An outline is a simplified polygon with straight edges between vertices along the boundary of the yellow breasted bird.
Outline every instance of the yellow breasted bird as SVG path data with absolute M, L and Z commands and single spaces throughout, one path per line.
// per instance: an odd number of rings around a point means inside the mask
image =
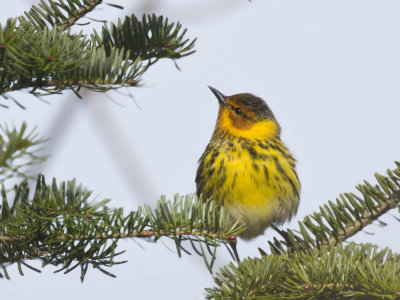
M 262 234 L 268 226 L 282 224 L 296 214 L 299 202 L 300 183 L 295 168 L 296 162 L 291 153 L 280 138 L 280 126 L 266 103 L 260 98 L 248 93 L 225 96 L 215 88 L 209 87 L 219 101 L 219 110 L 218 117 L 214 132 L 209 143 L 199 161 L 199 166 L 196 177 L 197 195 L 202 195 L 203 199 L 212 199 L 229 211 L 233 220 L 240 218 L 246 225 L 246 230 L 239 235 L 244 239 L 251 239 Z M 234 245 L 235 256 L 238 258 Z

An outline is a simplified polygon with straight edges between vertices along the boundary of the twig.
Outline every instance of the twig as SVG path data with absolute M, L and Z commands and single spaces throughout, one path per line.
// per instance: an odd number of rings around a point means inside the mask
M 140 232 L 136 232 L 125 234 L 107 234 L 91 236 L 89 235 L 62 235 L 55 237 L 51 237 L 57 240 L 63 241 L 78 240 L 96 240 L 113 239 L 132 238 L 155 237 L 176 235 L 177 236 L 188 236 L 205 237 L 224 240 L 230 242 L 236 241 L 236 236 L 232 235 L 223 236 L 216 234 L 212 233 L 198 232 L 192 232 L 177 230 L 179 231 L 160 231 L 144 230 Z M 7 242 L 26 241 L 33 238 L 33 237 L 22 236 L 18 237 L 0 236 L 0 242 Z M 44 236 L 38 240 L 46 240 L 51 236 Z
M 374 208 L 373 212 L 369 211 L 364 214 L 361 219 L 354 222 L 355 223 L 348 224 L 345 228 L 338 231 L 337 237 L 333 236 L 326 241 L 321 244 L 329 249 L 333 247 L 338 243 L 344 241 L 355 234 L 360 231 L 365 227 L 370 224 L 388 211 L 392 209 L 397 207 L 400 203 L 400 193 L 398 192 L 392 197 L 386 200 L 378 206 Z
M 21 83 L 14 84 L 9 88 L 5 88 L 2 90 L 0 90 L 0 95 L 7 92 L 19 90 L 27 88 L 41 89 L 46 88 L 56 88 L 60 90 L 71 88 L 75 86 L 82 86 L 90 88 L 91 87 L 101 88 L 105 88 L 103 85 L 135 86 L 138 82 L 133 79 L 125 79 L 127 80 L 122 80 L 118 82 L 114 80 L 104 81 L 73 81 L 56 82 L 51 80 L 43 82 L 40 86 L 34 86 L 35 82 Z
M 62 22 L 62 23 L 58 26 L 64 30 L 68 29 L 70 27 L 77 21 L 91 11 L 98 5 L 102 3 L 102 0 L 91 0 L 93 1 L 89 1 L 89 3 L 77 10 L 74 15 Z

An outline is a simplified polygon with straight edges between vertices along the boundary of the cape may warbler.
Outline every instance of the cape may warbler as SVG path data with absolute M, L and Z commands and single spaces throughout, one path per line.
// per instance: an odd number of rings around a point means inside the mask
M 240 236 L 245 239 L 250 239 L 262 234 L 268 226 L 282 224 L 296 214 L 299 202 L 300 183 L 295 170 L 296 162 L 292 155 L 280 138 L 280 127 L 272 112 L 262 99 L 247 93 L 225 96 L 214 88 L 209 87 L 219 101 L 219 110 L 218 117 L 214 132 L 209 143 L 199 161 L 199 166 L 196 177 L 197 194 L 205 199 L 211 198 L 229 211 L 233 220 L 240 218 L 245 223 L 247 228 Z

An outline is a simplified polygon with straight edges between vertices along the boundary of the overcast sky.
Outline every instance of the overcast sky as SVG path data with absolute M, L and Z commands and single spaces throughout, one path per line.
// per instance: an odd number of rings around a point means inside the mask
M 366 179 L 375 183 L 372 173 L 394 168 L 394 160 L 400 160 L 400 17 L 400 1 L 299 1 L 191 0 L 136 1 L 130 6 L 121 0 L 112 0 L 126 8 L 122 11 L 104 5 L 90 15 L 95 18 L 105 18 L 110 21 L 132 13 L 140 15 L 145 11 L 168 16 L 171 21 L 178 21 L 188 28 L 188 37 L 198 37 L 195 54 L 177 61 L 182 70 L 178 72 L 172 61 L 162 60 L 143 76 L 144 87 L 128 89 L 135 97 L 136 104 L 130 98 L 115 92 L 108 93 L 109 97 L 125 106 L 117 105 L 100 93 L 86 94 L 83 102 L 70 92 L 46 98 L 51 104 L 46 104 L 23 92 L 12 93 L 27 109 L 23 110 L 8 102 L 10 109 L 0 109 L 1 124 L 20 124 L 24 119 L 31 128 L 37 125 L 40 133 L 51 138 L 45 150 L 52 155 L 46 164 L 36 169 L 45 174 L 48 180 L 55 176 L 59 181 L 75 178 L 94 193 L 99 199 L 110 198 L 112 207 L 124 207 L 127 212 L 145 203 L 153 204 L 162 195 L 194 193 L 197 161 L 207 145 L 214 127 L 218 108 L 217 101 L 206 85 L 211 85 L 228 95 L 243 92 L 250 92 L 266 100 L 282 127 L 282 138 L 298 159 L 298 172 L 302 183 L 301 202 L 297 217 L 285 226 L 296 227 L 297 222 L 320 205 L 344 192 L 355 192 L 354 186 Z M 118 248 L 127 250 L 123 257 L 128 263 L 110 269 L 117 276 L 116 280 L 90 268 L 84 283 L 80 283 L 78 270 L 65 275 L 52 273 L 55 269 L 47 266 L 40 275 L 25 268 L 25 277 L 19 277 L 16 268 L 9 268 L 12 281 L 0 281 L 2 298 L 9 299 L 83 299 L 104 299 L 128 297 L 134 299 L 204 299 L 204 288 L 213 286 L 212 279 L 200 257 L 195 255 L 178 258 L 172 245 L 159 243 L 139 242 L 143 249 L 132 241 L 121 241 Z M 371 242 L 400 252 L 400 240 L 393 235 L 400 225 L 391 215 L 380 219 L 390 224 L 383 228 L 373 224 L 366 229 L 375 235 L 360 233 L 353 239 L 359 242 Z M 264 235 L 250 242 L 239 241 L 238 249 L 241 257 L 258 255 L 257 247 L 267 248 L 267 241 L 274 236 L 270 229 Z M 7 18 L 20 15 L 37 1 L 16 0 L 1 6 L 0 21 L 3 26 Z M 228 263 L 230 258 L 224 247 L 218 253 L 218 267 Z

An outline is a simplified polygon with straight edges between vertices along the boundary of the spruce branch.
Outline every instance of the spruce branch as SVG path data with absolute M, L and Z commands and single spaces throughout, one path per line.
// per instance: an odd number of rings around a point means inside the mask
M 346 225 L 344 229 L 338 231 L 336 236 L 331 237 L 327 241 L 322 243 L 323 246 L 330 248 L 339 243 L 346 240 L 360 231 L 365 227 L 375 221 L 381 216 L 390 210 L 395 208 L 399 206 L 400 202 L 400 193 L 398 192 L 393 195 L 393 196 L 389 198 L 384 202 L 376 206 L 374 210 L 368 211 L 363 215 L 361 219 L 354 222 L 354 223 Z
M 64 0 L 56 2 L 51 0 L 41 0 L 38 5 L 33 5 L 29 12 L 25 12 L 25 16 L 18 17 L 19 22 L 22 24 L 33 24 L 40 28 L 50 28 L 57 26 L 63 30 L 70 28 L 73 25 L 81 18 L 90 12 L 103 2 L 102 0 Z
M 379 251 L 377 246 L 371 244 L 359 245 L 351 243 L 347 245 L 339 244 L 330 250 L 322 249 L 318 252 L 308 254 L 304 252 L 274 254 L 253 259 L 246 259 L 238 265 L 232 263 L 225 267 L 214 277 L 215 287 L 206 289 L 208 299 L 341 299 L 347 297 L 354 299 L 397 299 L 400 291 L 400 254 L 394 254 L 387 248 Z
M 41 149 L 36 147 L 45 142 L 44 138 L 38 136 L 35 128 L 28 133 L 26 123 L 23 123 L 19 129 L 14 127 L 10 129 L 6 126 L 0 126 L 0 186 L 8 179 L 20 177 L 26 179 L 31 177 L 26 174 L 27 167 L 45 160 L 46 156 L 39 156 L 34 153 Z
M 133 238 L 152 237 L 156 240 L 165 237 L 174 240 L 179 257 L 181 252 L 190 253 L 184 247 L 184 241 L 190 241 L 194 251 L 204 257 L 207 266 L 210 270 L 215 259 L 217 247 L 235 240 L 235 236 L 245 228 L 238 223 L 231 225 L 229 214 L 210 201 L 204 202 L 193 195 L 182 197 L 176 196 L 172 202 L 162 198 L 154 209 L 146 205 L 125 215 L 122 208 L 112 210 L 106 206 L 107 200 L 94 204 L 89 202 L 90 192 L 77 185 L 74 181 L 58 185 L 54 179 L 51 186 L 47 185 L 43 176 L 39 176 L 33 198 L 29 198 L 29 188 L 25 181 L 13 189 L 14 198 L 12 205 L 8 205 L 7 194 L 3 187 L 2 193 L 3 201 L 0 209 L 0 266 L 4 268 L 9 264 L 15 263 L 20 264 L 29 259 L 40 259 L 44 266 L 49 264 L 61 267 L 59 271 L 69 272 L 73 268 L 80 266 L 82 281 L 90 265 L 106 273 L 105 268 L 121 262 L 114 260 L 121 252 L 116 252 L 117 242 L 123 238 Z
M 291 252 L 296 251 L 311 251 L 325 247 L 329 249 L 337 244 L 346 240 L 360 231 L 384 214 L 400 205 L 400 162 L 395 162 L 397 169 L 387 171 L 388 176 L 383 176 L 379 174 L 375 174 L 378 184 L 373 186 L 366 181 L 356 187 L 360 194 L 348 193 L 340 194 L 335 203 L 331 201 L 320 207 L 319 211 L 305 217 L 303 221 L 299 221 L 299 230 L 294 230 L 280 231 L 285 241 L 280 241 L 275 238 L 273 242 L 269 241 L 270 249 L 272 253 L 281 253 L 290 249 Z
M 64 33 L 59 28 L 36 31 L 32 28 L 21 34 L 21 28 L 15 27 L 15 21 L 10 20 L 4 29 L 0 27 L 0 38 L 4 37 L 4 49 L 0 49 L 0 62 L 3 61 L 4 67 L 0 68 L 0 94 L 26 88 L 32 88 L 30 92 L 39 95 L 58 93 L 66 89 L 71 89 L 77 93 L 82 86 L 97 91 L 104 91 L 118 87 L 136 85 L 143 72 L 139 57 L 135 62 L 124 58 L 124 51 L 117 49 L 113 49 L 107 55 L 103 47 L 92 47 L 87 39 L 79 35 L 73 35 L 68 32 Z M 12 37 L 15 31 L 18 33 L 16 38 Z
M 79 92 L 82 87 L 102 92 L 123 87 L 139 86 L 140 78 L 148 68 L 162 58 L 177 59 L 192 54 L 195 40 L 185 39 L 186 30 L 179 24 L 172 23 L 162 16 L 143 16 L 141 20 L 137 19 L 134 15 L 125 18 L 123 23 L 119 20 L 117 25 L 103 26 L 101 36 L 94 31 L 92 35 L 73 34 L 67 29 L 74 24 L 77 20 L 96 7 L 102 1 L 94 0 L 67 0 L 58 2 L 41 0 L 40 6 L 33 6 L 26 16 L 8 20 L 4 26 L 0 25 L 0 93 L 5 99 L 10 98 L 6 93 L 24 89 L 30 89 L 30 93 L 39 96 L 59 93 L 70 88 L 79 98 Z
M 104 240 L 118 238 L 118 239 L 127 238 L 145 238 L 152 237 L 157 238 L 165 236 L 167 237 L 172 235 L 181 236 L 190 236 L 207 238 L 214 239 L 220 239 L 228 242 L 232 242 L 236 241 L 236 235 L 225 235 L 221 236 L 221 234 L 205 232 L 198 232 L 178 230 L 174 231 L 171 230 L 167 231 L 159 230 L 161 231 L 146 230 L 125 234 L 115 233 L 117 234 L 82 235 L 62 235 L 55 237 L 55 240 L 62 241 L 68 241 L 75 240 L 73 241 L 88 240 Z M 26 236 L 11 237 L 9 236 L 0 236 L 0 242 L 23 242 L 28 240 L 32 237 Z
M 141 20 L 137 19 L 134 15 L 125 18 L 123 22 L 119 18 L 117 24 L 111 24 L 110 28 L 104 25 L 100 35 L 95 31 L 92 37 L 93 43 L 99 46 L 104 45 L 107 53 L 113 48 L 124 49 L 126 56 L 132 59 L 139 57 L 143 60 L 148 60 L 146 69 L 157 61 L 162 58 L 167 58 L 176 59 L 187 56 L 195 52 L 193 49 L 196 39 L 193 40 L 185 39 L 187 29 L 183 29 L 181 24 L 170 23 L 166 17 L 153 15 L 143 15 Z

